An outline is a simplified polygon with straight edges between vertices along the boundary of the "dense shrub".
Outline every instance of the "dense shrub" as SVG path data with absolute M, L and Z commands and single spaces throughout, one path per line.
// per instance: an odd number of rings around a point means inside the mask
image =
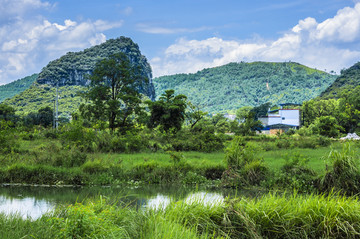
M 13 123 L 2 120 L 1 122 L 0 120 L 0 153 L 4 153 L 6 154 L 14 151 L 18 151 L 19 147 L 19 144 L 15 134 L 15 129 L 9 126 L 13 125 L 11 124 Z
M 254 144 L 250 142 L 246 142 L 243 137 L 235 137 L 228 148 L 226 150 L 226 154 L 227 170 L 223 173 L 222 177 L 222 181 L 223 185 L 228 186 L 236 186 L 259 185 L 262 181 L 266 179 L 269 170 L 265 165 L 262 159 L 258 157 L 255 153 L 259 148 Z
M 308 163 L 309 159 L 299 154 L 292 155 L 287 155 L 285 158 L 286 162 L 281 168 L 280 174 L 275 176 L 274 184 L 275 187 L 286 188 L 290 188 L 295 189 L 302 192 L 308 192 L 313 191 L 316 178 L 316 174 L 313 170 L 308 167 Z
M 75 121 L 74 123 L 68 124 L 64 127 L 63 127 L 61 132 L 60 139 L 64 147 L 70 147 L 74 145 L 80 149 L 80 150 L 88 152 L 93 152 L 97 149 L 97 145 L 96 142 L 98 142 L 97 137 L 96 131 L 92 129 L 86 128 L 83 127 L 80 122 Z
M 359 161 L 359 157 L 356 151 L 351 148 L 351 143 L 347 143 L 343 145 L 342 151 L 332 150 L 328 157 L 328 162 L 333 167 L 327 167 L 327 172 L 321 180 L 319 186 L 321 190 L 329 191 L 333 189 L 342 191 L 347 194 L 357 194 L 360 190 L 360 174 L 358 162 Z
M 61 184 L 82 185 L 88 183 L 88 178 L 83 174 L 81 170 L 75 169 L 69 169 L 57 168 L 49 166 L 39 165 L 32 166 L 23 164 L 15 164 L 5 169 L 1 170 L 2 179 L 2 183 L 19 183 L 38 184 L 42 184 L 51 185 L 61 183 Z
M 170 143 L 174 151 L 188 151 L 211 152 L 218 151 L 224 148 L 224 144 L 225 138 L 223 134 L 215 134 L 214 132 L 204 131 L 191 131 L 187 129 L 183 129 L 177 133 L 174 137 L 170 139 Z

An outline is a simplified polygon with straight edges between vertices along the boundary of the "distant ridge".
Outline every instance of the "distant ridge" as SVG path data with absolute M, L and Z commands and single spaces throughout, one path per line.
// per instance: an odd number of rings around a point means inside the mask
M 340 93 L 345 90 L 351 90 L 357 86 L 360 85 L 360 61 L 349 68 L 341 71 L 341 75 L 320 95 L 320 98 L 326 99 L 333 98 L 338 98 L 340 97 Z
M 8 84 L 0 86 L 0 102 L 2 102 L 6 99 L 11 98 L 27 89 L 34 83 L 38 76 L 38 74 L 33 74 L 33 75 L 25 77 L 26 78 L 19 79 Z
M 194 103 L 204 110 L 213 113 L 220 112 L 233 111 L 243 106 L 256 106 L 268 102 L 275 104 L 291 102 L 299 103 L 316 97 L 330 85 L 333 83 L 337 76 L 332 75 L 325 72 L 310 68 L 295 62 L 285 62 L 281 63 L 265 62 L 260 62 L 246 63 L 243 62 L 239 63 L 230 63 L 226 65 L 202 70 L 194 74 L 179 74 L 159 77 L 154 79 L 155 90 L 158 98 L 166 89 L 174 89 L 177 94 L 184 94 Z

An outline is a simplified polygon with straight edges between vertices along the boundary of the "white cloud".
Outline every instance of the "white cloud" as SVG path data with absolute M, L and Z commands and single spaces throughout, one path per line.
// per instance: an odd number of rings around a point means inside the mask
M 357 3 L 354 8 L 347 7 L 338 11 L 336 17 L 328 19 L 321 23 L 317 25 L 316 29 L 315 34 L 316 39 L 320 40 L 335 41 L 348 42 L 352 42 L 355 40 L 359 39 L 360 33 L 360 3 Z
M 7 15 L 13 19 L 3 24 L 0 16 L 0 84 L 6 83 L 24 76 L 40 71 L 49 61 L 57 58 L 69 51 L 77 51 L 106 41 L 106 37 L 103 32 L 113 28 L 117 28 L 122 26 L 122 21 L 116 22 L 109 22 L 100 20 L 77 22 L 67 18 L 63 23 L 52 22 L 40 16 L 35 18 L 26 16 L 26 12 L 36 9 L 44 9 L 52 7 L 49 3 L 38 0 L 0 0 L 0 10 L 17 7 L 17 9 Z
M 356 44 L 360 38 L 360 3 L 356 3 L 353 8 L 347 7 L 338 11 L 336 16 L 319 23 L 315 19 L 310 17 L 299 21 L 299 23 L 279 38 L 271 41 L 262 39 L 258 39 L 243 41 L 226 40 L 216 37 L 210 38 L 203 40 L 188 40 L 184 38 L 179 39 L 172 45 L 166 49 L 161 57 L 157 57 L 151 60 L 154 76 L 166 75 L 178 73 L 188 73 L 195 72 L 204 68 L 219 66 L 230 62 L 251 61 L 295 61 L 318 69 L 339 72 L 342 68 L 350 66 L 360 60 L 360 49 L 353 49 L 352 45 Z
M 16 20 L 22 17 L 32 10 L 35 10 L 43 8 L 47 8 L 49 9 L 55 6 L 54 4 L 50 4 L 50 3 L 46 1 L 36 0 L 0 0 L 0 24 L 2 23 L 11 22 Z

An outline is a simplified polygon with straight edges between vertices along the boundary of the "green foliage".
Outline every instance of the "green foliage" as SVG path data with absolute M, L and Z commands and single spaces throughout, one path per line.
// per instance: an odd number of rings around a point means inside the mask
M 241 121 L 244 121 L 249 112 L 254 108 L 250 106 L 244 106 L 240 108 L 236 111 L 236 118 Z
M 339 134 L 339 126 L 337 126 L 337 121 L 334 117 L 330 116 L 322 116 L 318 118 L 317 118 L 315 122 L 314 123 L 315 127 L 314 129 L 314 133 L 318 133 L 320 135 L 330 137 L 337 137 Z
M 0 153 L 2 154 L 6 154 L 16 151 L 14 152 L 18 151 L 19 145 L 19 143 L 16 137 L 15 130 L 12 126 L 13 126 L 13 123 L 9 121 L 1 120 L 0 121 Z
M 38 74 L 33 74 L 33 75 L 17 80 L 5 85 L 1 85 L 0 88 L 0 103 L 2 102 L 6 99 L 12 98 L 14 96 L 22 92 L 27 89 L 34 83 L 38 76 Z
M 232 125 L 233 125 L 232 130 L 235 134 L 236 135 L 248 136 L 257 134 L 256 133 L 256 131 L 261 132 L 262 127 L 263 129 L 262 123 L 258 120 L 255 119 L 255 113 L 251 111 L 249 111 L 244 120 L 244 121 L 237 126 L 236 125 L 235 126 L 236 122 L 233 122 Z
M 269 102 L 272 104 L 277 104 L 286 102 L 299 103 L 313 98 L 317 96 L 331 84 L 337 77 L 324 72 L 312 69 L 297 63 L 289 62 L 279 63 L 255 62 L 253 63 L 231 63 L 223 66 L 205 69 L 194 74 L 181 74 L 159 77 L 154 79 L 155 90 L 158 97 L 164 90 L 173 89 L 181 94 L 188 96 L 189 100 L 195 104 L 202 106 L 202 110 L 212 113 L 223 112 L 238 109 L 243 106 L 257 106 Z M 265 86 L 268 82 L 270 90 Z
M 295 189 L 302 192 L 311 192 L 314 188 L 314 183 L 316 179 L 316 173 L 311 169 L 310 169 L 308 165 L 309 159 L 298 153 L 292 155 L 286 155 L 285 158 L 286 162 L 281 168 L 280 175 L 276 178 L 274 186 L 281 188 L 290 188 Z
M 123 53 L 120 54 L 112 55 L 108 58 L 97 63 L 92 75 L 90 76 L 91 82 L 89 91 L 85 94 L 85 98 L 90 101 L 90 103 L 81 105 L 80 110 L 82 117 L 91 121 L 96 122 L 100 120 L 107 120 L 109 123 L 109 127 L 113 132 L 117 127 L 123 133 L 130 129 L 134 123 L 129 116 L 136 114 L 139 114 L 141 110 L 140 105 L 141 102 L 140 95 L 136 90 L 137 86 L 143 81 L 148 81 L 148 79 L 143 79 L 135 66 L 132 66 L 128 57 Z
M 45 85 L 33 84 L 30 88 L 19 94 L 10 99 L 6 99 L 4 103 L 15 108 L 17 114 L 24 116 L 28 115 L 30 113 L 37 113 L 40 108 L 50 107 L 52 109 L 54 108 L 54 104 L 56 93 L 56 88 Z M 80 105 L 83 101 L 77 92 L 84 92 L 86 89 L 86 87 L 80 86 L 64 86 L 59 88 L 59 116 L 62 118 L 69 118 L 72 113 L 77 111 Z
M 99 201 L 85 205 L 78 203 L 69 206 L 65 209 L 59 209 L 54 213 L 59 215 L 51 219 L 50 221 L 56 234 L 56 238 L 123 238 L 127 236 L 126 230 L 123 228 L 118 226 L 115 219 L 116 217 L 115 213 L 116 211 L 114 207 L 106 203 L 104 199 L 100 197 Z
M 6 168 L 0 169 L 0 178 L 1 182 L 14 183 L 42 184 L 45 185 L 54 185 L 59 183 L 63 184 L 78 185 L 82 185 L 89 181 L 80 169 L 76 168 L 64 168 L 54 167 L 46 165 L 27 165 L 22 163 L 18 163 L 10 166 Z
M 41 108 L 38 110 L 39 124 L 45 127 L 48 127 L 52 125 L 53 123 L 54 118 L 54 114 L 52 108 L 48 106 L 47 107 Z
M 71 148 L 73 145 L 79 148 L 80 150 L 85 151 L 92 152 L 96 150 L 96 145 L 93 143 L 96 142 L 96 133 L 97 132 L 92 129 L 84 128 L 81 124 L 81 122 L 75 121 L 70 124 L 68 124 L 62 128 L 62 132 L 60 136 L 60 140 L 61 140 L 63 146 L 66 147 Z
M 159 99 L 159 100 L 154 102 L 150 101 L 146 101 L 150 110 L 150 115 L 151 113 L 148 127 L 153 128 L 159 126 L 161 130 L 165 131 L 166 133 L 175 132 L 180 130 L 185 119 L 186 99 L 188 98 L 184 95 L 174 95 L 175 91 L 173 90 L 166 90 Z
M 230 145 L 226 150 L 226 156 L 225 158 L 228 168 L 224 173 L 222 177 L 222 183 L 227 186 L 237 186 L 258 185 L 265 179 L 268 173 L 268 168 L 264 164 L 263 160 L 256 155 L 255 152 L 260 149 L 256 147 L 256 145 L 250 142 L 246 142 L 244 138 L 240 137 L 235 137 L 232 141 Z
M 360 231 L 360 206 L 357 197 L 346 197 L 338 194 L 322 195 L 305 195 L 296 193 L 290 194 L 278 194 L 272 193 L 266 194 L 261 197 L 249 198 L 244 197 L 207 204 L 200 199 L 191 201 L 187 200 L 172 202 L 164 209 L 148 209 L 140 210 L 122 204 L 116 205 L 100 196 L 99 200 L 73 204 L 66 207 L 61 207 L 37 220 L 23 219 L 18 216 L 10 216 L 0 215 L 0 222 L 3 227 L 0 233 L 2 238 L 71 238 L 145 238 L 154 239 L 161 238 L 184 239 L 229 238 L 329 238 L 358 238 Z
M 186 118 L 189 123 L 191 128 L 195 128 L 193 127 L 202 120 L 204 119 L 207 114 L 207 112 L 202 111 L 199 106 L 197 106 L 193 104 L 189 101 L 187 101 L 187 105 Z
M 360 119 L 360 85 L 350 90 L 342 92 L 341 94 L 337 96 L 340 99 L 329 99 L 325 100 L 320 98 L 315 99 L 305 102 L 302 107 L 303 122 L 307 129 L 302 130 L 304 134 L 314 133 L 330 137 L 336 137 L 339 133 L 346 133 L 358 131 L 360 128 L 360 124 L 358 123 Z
M 326 90 L 322 92 L 320 96 L 322 99 L 339 98 L 341 97 L 342 93 L 343 92 L 347 92 L 360 85 L 360 61 L 349 68 L 341 71 L 341 74 Z
M 303 121 L 302 123 L 307 126 L 313 123 L 317 118 L 327 116 L 333 116 L 335 117 L 339 110 L 339 101 L 338 101 L 334 99 L 326 100 L 313 99 L 308 101 L 304 102 L 301 108 Z
M 200 125 L 194 130 L 184 129 L 178 132 L 174 137 L 170 138 L 168 142 L 170 143 L 169 147 L 177 151 L 191 151 L 208 152 L 212 152 L 222 150 L 224 146 L 225 139 L 222 134 L 217 134 L 213 131 L 200 130 Z
M 359 161 L 359 157 L 356 151 L 351 148 L 352 144 L 348 142 L 344 144 L 341 152 L 334 150 L 331 151 L 327 159 L 329 164 L 331 164 L 331 168 L 327 167 L 327 171 L 325 175 L 321 180 L 320 185 L 320 189 L 329 191 L 333 189 L 342 191 L 347 194 L 357 194 L 360 189 L 360 182 Z
M 12 107 L 8 105 L 4 104 L 0 104 L 0 120 L 11 121 L 9 120 L 14 120 L 15 114 L 15 109 Z

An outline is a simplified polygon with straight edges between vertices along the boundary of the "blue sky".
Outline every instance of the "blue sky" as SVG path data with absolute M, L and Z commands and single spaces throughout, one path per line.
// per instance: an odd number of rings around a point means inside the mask
M 254 0 L 250 1 L 236 0 L 172 0 L 104 0 L 100 1 L 90 0 L 0 0 L 0 84 L 4 84 L 39 71 L 50 61 L 58 58 L 69 51 L 78 51 L 103 42 L 107 39 L 125 36 L 132 38 L 138 45 L 152 66 L 154 77 L 169 74 L 195 72 L 204 68 L 219 66 L 230 62 L 277 61 L 293 61 L 322 70 L 339 72 L 359 61 L 360 57 L 360 2 L 352 0 L 270 0 Z

